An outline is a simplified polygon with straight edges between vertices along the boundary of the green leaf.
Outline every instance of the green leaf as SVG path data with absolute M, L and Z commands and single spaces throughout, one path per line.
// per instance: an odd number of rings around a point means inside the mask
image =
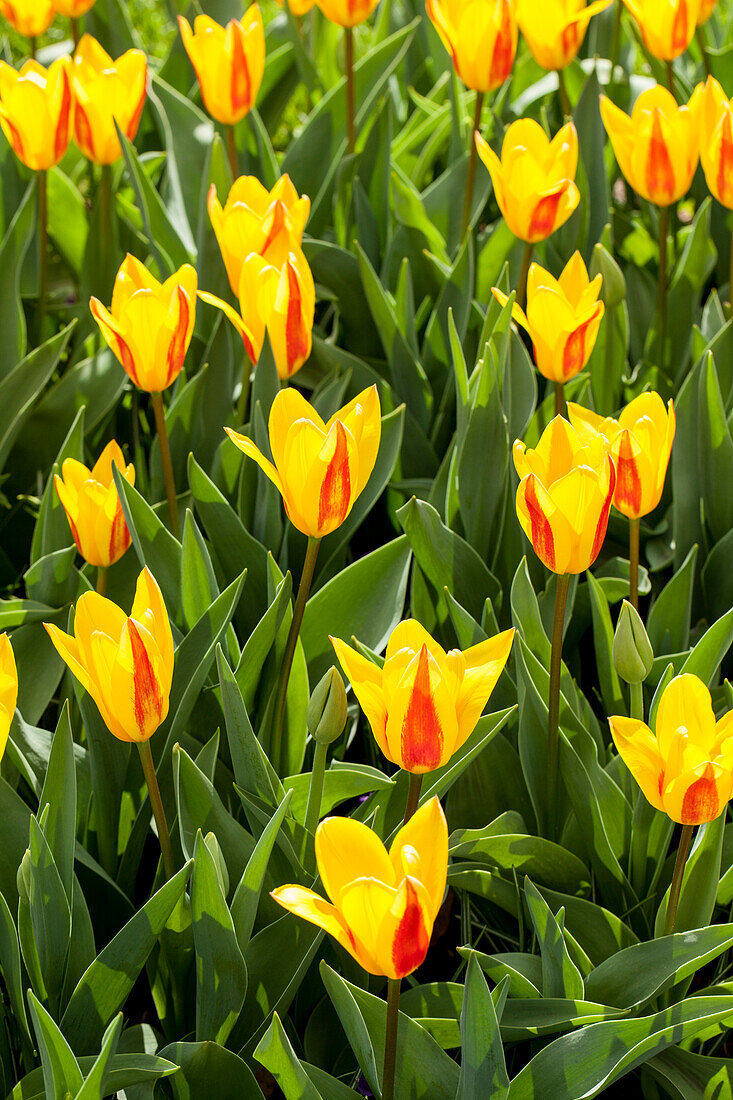
M 520 875 L 525 875 L 559 891 L 574 894 L 588 891 L 590 883 L 590 873 L 581 860 L 571 852 L 561 846 L 546 839 L 517 832 L 489 832 L 491 825 L 486 829 L 459 830 L 450 837 L 450 856 L 485 862 L 491 866 L 505 872 L 511 879 L 513 868 Z
M 170 1080 L 170 1086 L 175 1100 L 200 1100 L 204 1097 L 210 1096 L 220 1100 L 258 1100 L 261 1090 L 247 1064 L 233 1052 L 212 1042 L 178 1042 L 165 1047 L 159 1054 L 174 1063 L 181 1068 Z
M 680 568 L 668 582 L 653 604 L 646 623 L 647 632 L 655 655 L 678 653 L 687 649 L 689 645 L 690 622 L 695 571 L 698 548 L 696 544 L 691 549 Z
M 50 848 L 38 820 L 32 815 L 30 823 L 29 904 L 34 937 L 42 979 L 51 1005 L 56 1010 L 63 980 L 71 933 L 71 914 L 70 905 Z
M 461 1019 L 461 1065 L 456 1100 L 472 1100 L 481 1096 L 497 1100 L 504 1100 L 508 1093 L 509 1084 L 499 1026 L 493 1000 L 475 954 L 471 951 L 468 962 Z M 504 995 L 508 983 L 504 982 Z
M 564 912 L 561 908 L 554 917 L 545 900 L 531 881 L 525 877 L 524 891 L 531 918 L 539 941 L 542 960 L 543 988 L 542 992 L 545 997 L 573 1000 L 584 1000 L 584 988 L 583 977 L 570 956 L 564 933 Z
M 39 812 L 43 812 L 45 806 L 49 806 L 48 815 L 45 821 L 44 832 L 68 900 L 71 905 L 74 873 L 74 855 L 76 832 L 76 795 L 77 789 L 73 738 L 71 728 L 68 699 L 64 706 L 54 735 L 43 787 L 39 800 Z
M 217 665 L 220 684 L 222 705 L 235 780 L 242 789 L 254 794 L 274 807 L 283 793 L 281 782 L 253 731 L 239 686 L 220 647 L 217 651 Z
M 721 868 L 721 860 L 726 816 L 724 812 L 715 820 L 699 826 L 685 866 L 674 928 L 678 932 L 706 927 L 712 920 Z M 655 936 L 660 936 L 663 931 L 669 895 L 668 889 L 657 910 L 655 925 Z
M 28 995 L 29 1006 L 42 1064 L 46 1100 L 66 1100 L 70 1096 L 74 1097 L 83 1085 L 82 1073 L 71 1049 L 55 1022 L 30 989 Z
M 287 1100 L 323 1100 L 320 1092 L 314 1086 L 296 1055 L 288 1039 L 279 1017 L 275 1011 L 270 1026 L 254 1052 L 254 1057 L 272 1073 L 285 1096 Z
M 284 818 L 289 808 L 291 792 L 288 791 L 259 838 L 243 872 L 233 897 L 231 907 L 231 915 L 240 951 L 244 954 L 249 943 L 254 925 L 262 889 L 271 853 Z
M 147 566 L 159 584 L 170 615 L 176 619 L 181 606 L 181 545 L 164 525 L 139 491 L 122 477 L 118 469 L 113 464 L 113 474 L 125 518 L 141 568 Z
M 74 1100 L 97 1100 L 105 1095 L 105 1088 L 112 1062 L 117 1050 L 123 1023 L 123 1016 L 120 1012 L 108 1027 L 103 1037 L 100 1053 L 77 1095 Z
M 35 223 L 37 188 L 35 184 L 30 183 L 15 210 L 0 247 L 0 329 L 4 335 L 0 357 L 0 379 L 4 380 L 15 374 L 16 382 L 22 379 L 17 366 L 26 349 L 26 328 L 25 315 L 21 299 L 21 278 L 24 258 L 34 234 Z

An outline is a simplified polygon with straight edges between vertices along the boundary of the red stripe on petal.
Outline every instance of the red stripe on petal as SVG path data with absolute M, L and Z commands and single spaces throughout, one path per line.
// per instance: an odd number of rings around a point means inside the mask
M 136 136 L 147 95 L 147 68 L 146 75 L 141 94 L 133 114 L 125 130 L 125 134 L 129 141 L 133 141 Z
M 727 207 L 733 207 L 733 136 L 730 111 L 726 110 L 721 125 L 721 144 L 717 175 L 717 188 L 720 201 Z
M 556 193 L 543 197 L 536 206 L 532 215 L 528 233 L 528 240 L 533 241 L 545 239 L 550 236 L 554 229 L 556 220 L 559 203 L 565 189 L 563 188 Z
M 304 361 L 308 352 L 307 334 L 302 315 L 302 295 L 300 282 L 294 266 L 289 262 L 287 266 L 288 290 L 288 297 L 286 321 L 286 351 L 288 374 L 293 373 Z
M 627 432 L 623 432 L 621 436 L 618 457 L 616 462 L 617 476 L 615 494 L 615 501 L 620 510 L 631 512 L 634 518 L 638 517 L 641 508 L 642 490 L 641 479 L 638 467 Z
M 4 120 L 7 127 L 10 133 L 13 150 L 18 157 L 25 163 L 23 140 L 19 131 L 13 122 L 6 116 Z
M 75 107 L 75 121 L 76 141 L 85 155 L 87 155 L 90 159 L 95 160 L 95 149 L 92 131 L 87 115 L 82 106 L 77 101 Z
M 551 525 L 547 517 L 542 510 L 537 497 L 536 484 L 534 476 L 530 476 L 525 493 L 525 501 L 529 515 L 531 527 L 531 539 L 533 547 L 538 556 L 552 571 L 555 567 L 555 557 L 554 538 Z
M 118 504 L 111 527 L 108 551 L 108 556 L 110 564 L 119 560 L 129 547 L 131 542 L 131 537 L 124 516 L 121 506 Z
M 395 931 L 392 948 L 392 961 L 396 977 L 401 978 L 411 973 L 425 960 L 430 940 L 417 894 L 413 885 L 408 878 L 405 882 L 406 890 L 406 903 L 404 912 Z
M 182 287 L 178 284 L 176 291 L 179 311 L 178 322 L 169 346 L 167 357 L 165 389 L 177 377 L 183 365 L 187 348 L 187 337 L 190 318 L 190 305 L 188 297 Z
M 563 59 L 569 60 L 574 56 L 577 51 L 579 38 L 579 31 L 577 23 L 570 23 L 564 30 L 562 34 L 562 41 Z
M 429 654 L 427 648 L 424 644 L 420 651 L 417 670 L 410 698 L 404 715 L 401 732 L 401 745 L 402 765 L 405 770 L 431 771 L 440 763 L 444 740 L 442 727 L 434 701 L 430 683 Z
M 343 522 L 348 512 L 351 501 L 351 482 L 348 455 L 348 448 L 345 430 L 341 422 L 335 421 L 336 443 L 333 456 L 328 464 L 319 495 L 318 530 L 332 530 Z
M 132 353 L 129 346 L 123 338 L 117 334 L 110 334 L 117 344 L 117 354 L 124 369 L 136 386 L 140 387 L 139 378 Z
M 248 66 L 242 39 L 242 31 L 235 24 L 233 36 L 233 47 L 231 81 L 230 92 L 232 109 L 234 113 L 244 110 L 248 110 L 251 102 L 251 87 Z
M 586 336 L 588 328 L 594 318 L 590 318 L 571 333 L 564 347 L 562 370 L 565 379 L 570 379 L 581 370 L 585 362 L 586 348 Z
M 652 127 L 646 171 L 645 184 L 648 198 L 653 202 L 664 205 L 670 202 L 674 193 L 675 181 L 674 171 L 669 150 L 663 136 L 659 112 L 655 110 Z
M 67 511 L 67 517 L 73 538 L 79 552 L 84 556 L 84 552 L 82 548 L 81 540 L 79 534 L 78 529 L 74 521 Z
M 718 786 L 714 777 L 715 773 L 712 765 L 708 764 L 704 775 L 690 786 L 684 796 L 680 815 L 682 824 L 689 825 L 695 825 L 714 820 L 718 816 L 722 809 L 718 792 Z
M 494 45 L 490 69 L 490 83 L 492 87 L 499 87 L 508 77 L 512 69 L 514 58 L 514 47 L 512 29 L 511 7 L 505 2 L 502 6 L 502 15 L 501 24 Z
M 616 469 L 614 463 L 609 459 L 611 470 L 608 493 L 600 514 L 593 543 L 589 565 L 594 562 L 599 553 L 606 534 L 611 503 L 613 498 L 616 484 Z
M 55 135 L 54 156 L 57 162 L 62 158 L 68 145 L 72 101 L 70 85 L 67 73 L 63 72 L 62 77 L 63 85 L 61 106 Z
M 150 736 L 160 723 L 163 710 L 163 702 L 161 690 L 145 645 L 133 619 L 127 621 L 133 659 L 133 704 L 135 719 L 140 737 L 145 738 Z
M 281 201 L 277 200 L 273 205 L 269 214 L 270 227 L 261 251 L 261 256 L 266 257 L 267 250 L 283 229 L 286 213 L 286 209 L 284 205 Z
M 688 14 L 686 0 L 680 0 L 678 9 L 673 23 L 671 43 L 672 51 L 675 55 L 681 53 L 687 48 L 688 42 Z

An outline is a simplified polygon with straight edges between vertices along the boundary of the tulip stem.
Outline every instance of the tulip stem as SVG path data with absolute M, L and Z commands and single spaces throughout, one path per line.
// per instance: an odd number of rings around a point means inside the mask
M 665 936 L 674 933 L 677 912 L 681 889 L 685 865 L 689 854 L 694 827 L 690 825 L 684 825 L 681 833 L 669 895 L 665 919 Z
M 252 367 L 249 357 L 245 350 L 244 359 L 244 363 L 240 393 L 237 406 L 237 415 L 238 425 L 244 425 L 246 421 L 250 390 L 250 383 Z
M 707 76 L 711 76 L 712 72 L 708 50 L 708 44 L 706 35 L 704 25 L 699 25 L 696 29 L 696 38 L 701 54 L 704 70 Z
M 622 24 L 622 16 L 624 8 L 623 3 L 618 3 L 616 7 L 616 12 L 610 54 L 611 69 L 610 70 L 610 82 L 613 81 L 614 72 L 618 61 L 620 51 Z
M 665 64 L 667 85 L 669 90 L 673 97 L 675 97 L 674 78 L 674 70 L 672 61 L 667 61 Z
M 526 302 L 527 283 L 529 270 L 531 263 L 534 247 L 534 243 L 525 242 L 519 280 L 517 287 L 516 298 L 516 303 L 520 308 L 524 309 Z
M 469 228 L 471 217 L 475 182 L 477 153 L 474 133 L 480 131 L 481 117 L 484 99 L 484 92 L 476 92 L 473 122 L 469 139 L 469 158 L 468 162 L 462 219 L 461 240 L 465 238 Z
M 230 168 L 234 182 L 239 177 L 239 166 L 238 153 L 236 141 L 236 134 L 234 125 L 226 125 L 226 141 Z
M 316 741 L 308 797 L 305 819 L 305 828 L 307 833 L 314 834 L 320 820 L 320 816 L 327 757 L 328 744 L 326 742 Z
M 43 343 L 43 332 L 46 314 L 46 307 L 48 276 L 48 202 L 47 173 L 44 169 L 38 172 L 38 208 L 39 230 L 39 265 L 37 319 L 37 341 L 39 345 Z
M 638 611 L 638 586 L 639 550 L 640 520 L 631 518 L 629 522 L 629 601 L 634 609 Z
M 137 743 L 150 801 L 158 832 L 158 836 L 165 870 L 166 878 L 171 879 L 175 873 L 175 867 L 169 831 L 156 774 L 149 741 Z
M 31 36 L 29 40 L 30 51 L 30 55 L 31 59 L 35 60 L 37 52 L 37 36 Z
M 80 23 L 78 17 L 71 17 L 71 26 L 74 49 L 78 47 L 80 39 Z
M 178 539 L 180 532 L 175 483 L 172 464 L 169 440 L 165 419 L 162 395 L 160 392 L 152 392 L 151 396 L 157 431 L 160 450 L 162 467 L 167 499 L 172 534 Z
M 311 585 L 321 540 L 310 535 L 308 542 L 304 563 L 287 639 L 276 692 L 270 750 L 271 761 L 275 770 L 279 771 L 281 762 L 282 736 L 286 705 L 288 684 L 303 616 Z
M 730 246 L 729 267 L 729 290 L 728 295 L 729 315 L 733 315 L 733 227 L 732 225 Z
M 630 704 L 629 708 L 630 712 L 630 717 L 642 721 L 644 720 L 644 712 L 643 691 L 642 682 L 634 683 L 629 684 Z
M 100 257 L 101 261 L 101 276 L 103 283 L 99 288 L 106 302 L 114 282 L 114 274 L 113 270 L 114 260 L 113 196 L 112 177 L 112 165 L 102 165 L 97 198 L 99 205 L 99 221 L 101 237 Z
M 548 834 L 550 839 L 554 839 L 557 827 L 559 723 L 560 688 L 564 621 L 570 578 L 570 574 L 559 574 L 556 578 L 556 588 L 552 634 L 548 710 L 548 741 L 547 754 L 548 776 Z
M 106 596 L 108 573 L 108 567 L 98 566 L 97 568 L 96 583 L 96 591 L 100 596 Z
M 348 154 L 353 154 L 355 150 L 356 137 L 355 124 L 355 99 L 354 76 L 354 53 L 353 30 L 352 26 L 344 28 L 345 40 L 346 93 L 347 107 Z
M 399 1004 L 401 979 L 388 979 L 387 1015 L 386 1024 L 384 1060 L 382 1083 L 382 1100 L 394 1100 L 394 1089 L 399 1019 Z
M 564 71 L 561 69 L 557 71 L 559 98 L 563 114 L 566 121 L 572 119 L 572 108 L 564 75 Z
M 669 221 L 669 207 L 665 206 L 660 209 L 659 218 L 659 256 L 658 279 L 658 304 L 657 308 L 658 316 L 659 342 L 659 367 L 663 372 L 665 364 L 666 323 L 667 260 L 667 253 Z
M 554 382 L 555 415 L 564 416 L 565 410 L 564 383 L 560 382 Z
M 420 797 L 422 782 L 422 774 L 409 773 L 409 789 L 403 821 L 403 825 L 407 823 L 415 813 L 418 807 Z

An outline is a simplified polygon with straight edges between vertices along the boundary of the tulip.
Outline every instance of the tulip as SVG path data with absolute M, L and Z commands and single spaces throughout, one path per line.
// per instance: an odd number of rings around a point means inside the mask
M 339 639 L 331 638 L 337 656 L 367 718 L 380 749 L 389 760 L 412 773 L 423 774 L 445 765 L 464 744 L 475 728 L 509 656 L 515 631 L 509 629 L 462 652 L 458 650 L 445 651 L 416 620 L 410 619 L 402 622 L 393 630 L 387 645 L 383 669 Z
M 511 0 L 427 0 L 427 12 L 453 62 L 457 74 L 466 86 L 478 92 L 486 93 L 497 89 L 508 78 L 513 65 L 517 44 L 517 24 L 513 11 Z
M 595 0 L 586 7 L 585 0 L 543 0 L 539 4 L 532 0 L 517 0 L 516 15 L 519 26 L 532 55 L 539 65 L 548 70 L 561 71 L 574 60 L 582 43 L 591 18 L 609 6 L 612 0 Z
M 306 716 L 307 729 L 314 742 L 313 760 L 304 822 L 306 831 L 314 835 L 320 816 L 328 749 L 342 734 L 347 720 L 347 699 L 343 679 L 332 665 L 316 686 L 311 696 Z
M 643 622 L 637 610 L 627 601 L 623 600 L 612 645 L 612 659 L 615 671 L 632 689 L 643 682 L 650 675 L 653 665 L 654 653 Z
M 380 0 L 316 0 L 318 6 L 325 17 L 332 22 L 346 29 L 350 29 L 362 23 L 369 17 L 376 7 Z
M 84 15 L 93 7 L 96 0 L 53 0 L 53 4 L 57 14 L 68 17 L 72 19 L 77 19 Z
M 44 33 L 52 23 L 56 14 L 52 0 L 0 0 L 0 13 L 19 34 L 32 39 Z
M 71 93 L 70 62 L 66 56 L 53 62 L 47 70 L 34 60 L 27 61 L 19 72 L 0 60 L 0 124 L 14 152 L 27 167 L 35 171 L 45 171 L 57 165 L 66 152 L 70 138 L 72 99 Z
M 688 48 L 695 31 L 700 0 L 623 0 L 628 10 L 637 22 L 646 48 L 656 58 L 670 63 Z
M 702 98 L 702 106 L 700 130 L 700 158 L 709 190 L 722 205 L 729 209 L 733 209 L 733 100 L 729 100 L 721 85 L 712 77 L 708 77 Z
M 94 38 L 85 33 L 74 54 L 73 90 L 75 101 L 75 141 L 82 153 L 93 162 L 104 166 L 112 164 L 123 155 L 115 127 L 115 122 L 131 142 L 136 136 L 147 93 L 147 62 L 144 52 L 133 48 L 114 61 Z
M 293 15 L 297 17 L 301 17 L 306 14 L 314 7 L 316 0 L 287 0 L 287 5 Z M 277 0 L 279 7 L 285 7 L 286 0 Z
M 263 76 L 265 60 L 265 42 L 262 18 L 257 4 L 251 4 L 240 21 L 232 19 L 225 28 L 206 15 L 197 16 L 192 29 L 187 19 L 179 15 L 178 22 L 184 46 L 196 73 L 205 107 L 212 118 L 225 125 L 234 125 L 246 116 L 254 105 Z
M 697 17 L 697 26 L 699 27 L 706 23 L 717 5 L 718 0 L 700 0 L 700 5 Z
M 126 466 L 122 452 L 115 440 L 107 444 L 91 471 L 82 463 L 72 458 L 65 459 L 62 465 L 62 474 L 54 478 L 56 490 L 67 517 L 77 548 L 86 561 L 100 570 L 106 569 L 119 560 L 129 547 L 131 540 L 113 476 L 113 466 L 117 467 L 125 480 L 132 486 L 135 481 L 135 471 L 132 463 Z
M 17 701 L 18 689 L 18 675 L 13 651 L 10 638 L 3 632 L 0 636 L 0 760 L 4 754 L 8 739 L 10 729 L 14 716 Z
M 301 249 L 290 252 L 286 261 L 281 267 L 276 267 L 256 253 L 249 253 L 242 265 L 238 290 L 240 307 L 239 313 L 225 301 L 207 292 L 199 292 L 202 300 L 222 310 L 241 335 L 247 354 L 253 365 L 259 359 L 266 331 L 268 333 L 279 377 L 287 380 L 300 368 L 310 355 L 315 304 L 315 286 L 310 268 Z
M 287 261 L 291 251 L 299 249 L 310 208 L 310 199 L 306 196 L 299 197 L 287 174 L 280 177 L 269 192 L 255 176 L 242 176 L 234 182 L 223 209 L 217 195 L 216 186 L 212 183 L 208 196 L 207 206 L 210 218 L 226 268 L 233 294 L 238 294 L 244 261 L 251 252 L 260 255 L 276 268 L 281 268 Z
M 423 805 L 398 832 L 388 852 L 376 834 L 363 823 L 346 817 L 326 817 L 316 831 L 316 856 L 319 874 L 330 903 L 317 893 L 300 885 L 285 885 L 274 890 L 271 895 L 282 907 L 325 930 L 369 973 L 398 980 L 414 971 L 425 960 L 435 919 L 443 900 L 447 874 L 448 840 L 446 819 L 437 796 Z

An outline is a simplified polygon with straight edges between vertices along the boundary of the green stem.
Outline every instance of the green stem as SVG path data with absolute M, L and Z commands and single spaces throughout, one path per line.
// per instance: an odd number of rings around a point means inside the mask
M 399 1018 L 399 1003 L 401 979 L 388 979 L 387 1013 L 383 1073 L 382 1082 L 382 1100 L 394 1100 L 394 1088 L 398 1034 Z
M 666 323 L 667 260 L 669 220 L 669 206 L 660 208 L 659 219 L 659 257 L 658 280 L 658 301 L 657 306 L 659 337 L 659 367 L 663 372 L 665 363 Z
M 640 523 L 640 519 L 629 519 L 629 569 L 630 573 L 629 584 L 629 601 L 636 611 L 638 611 L 638 581 L 639 559 L 639 543 Z
M 610 55 L 611 68 L 610 73 L 610 79 L 612 82 L 615 69 L 618 62 L 621 41 L 622 19 L 624 6 L 621 0 L 617 0 L 616 11 Z
M 476 92 L 473 122 L 469 139 L 469 160 L 467 170 L 462 219 L 461 239 L 464 239 L 469 228 L 471 217 L 476 172 L 477 152 L 474 134 L 480 130 L 481 117 L 484 99 L 484 92 Z
M 405 825 L 414 814 L 418 807 L 422 783 L 422 774 L 409 773 L 409 789 L 403 821 Z
M 162 395 L 160 392 L 152 392 L 151 396 L 160 450 L 162 467 L 168 505 L 171 530 L 177 540 L 180 536 L 180 532 L 175 482 L 174 478 L 168 434 L 165 419 Z
M 29 40 L 30 51 L 30 55 L 31 59 L 36 59 L 37 51 L 37 36 L 31 36 Z
M 114 251 L 112 165 L 102 165 L 98 193 L 98 200 L 100 207 L 100 254 L 103 285 L 99 289 L 103 301 L 108 301 L 114 282 Z
M 548 778 L 548 838 L 554 840 L 557 828 L 559 721 L 560 688 L 564 619 L 570 579 L 570 574 L 559 574 L 556 579 L 556 588 L 552 635 L 548 711 L 548 737 L 547 756 Z
M 328 743 L 316 741 L 308 797 L 305 819 L 305 828 L 307 833 L 314 834 L 320 820 L 320 815 L 327 757 Z
M 96 585 L 96 591 L 100 596 L 106 596 L 108 573 L 108 567 L 98 566 L 97 568 Z
M 733 315 L 733 227 L 732 225 L 730 245 L 729 266 L 729 290 L 728 297 L 729 315 Z
M 699 25 L 696 29 L 696 39 L 701 53 L 704 70 L 707 76 L 712 76 L 712 71 L 708 49 L 708 43 L 704 25 Z
M 555 416 L 565 416 L 565 408 L 564 385 L 562 382 L 555 382 L 554 385 L 555 411 Z
M 674 931 L 684 871 L 691 844 L 694 826 L 685 824 L 682 829 L 670 890 L 665 920 L 665 935 L 671 935 Z
M 564 70 L 561 69 L 557 71 L 559 97 L 563 115 L 566 121 L 572 119 L 572 108 L 564 76 Z
M 516 303 L 524 310 L 526 303 L 527 281 L 534 248 L 534 244 L 525 241 L 519 280 L 517 287 L 516 298 Z
M 48 277 L 48 200 L 47 173 L 44 169 L 38 172 L 38 209 L 39 231 L 39 269 L 38 292 L 37 327 L 37 344 L 43 343 L 43 332 L 46 314 Z
M 156 774 L 149 741 L 138 742 L 138 748 L 153 813 L 156 823 L 162 856 L 167 880 L 171 879 L 175 873 L 175 867 L 169 831 Z
M 237 415 L 238 425 L 244 425 L 246 421 L 249 400 L 252 366 L 249 357 L 245 350 L 244 357 L 244 363 L 242 377 L 241 388 L 237 406 Z
M 78 17 L 71 19 L 71 26 L 74 49 L 78 47 L 80 39 L 80 21 Z
M 235 127 L 232 125 L 226 125 L 226 140 L 229 163 L 233 181 L 237 179 L 239 175 L 239 164 Z
M 644 720 L 644 713 L 643 690 L 642 683 L 633 683 L 629 685 L 630 697 L 630 717 L 642 721 Z
M 276 692 L 270 751 L 271 760 L 275 770 L 279 771 L 281 760 L 282 735 L 289 679 L 303 616 L 311 585 L 320 544 L 320 539 L 311 536 L 308 540 L 308 544 L 299 586 L 287 639 Z
M 354 53 L 353 28 L 347 26 L 344 30 L 345 38 L 346 93 L 347 103 L 348 154 L 353 154 L 355 150 L 356 135 L 355 124 L 355 99 L 354 76 Z

